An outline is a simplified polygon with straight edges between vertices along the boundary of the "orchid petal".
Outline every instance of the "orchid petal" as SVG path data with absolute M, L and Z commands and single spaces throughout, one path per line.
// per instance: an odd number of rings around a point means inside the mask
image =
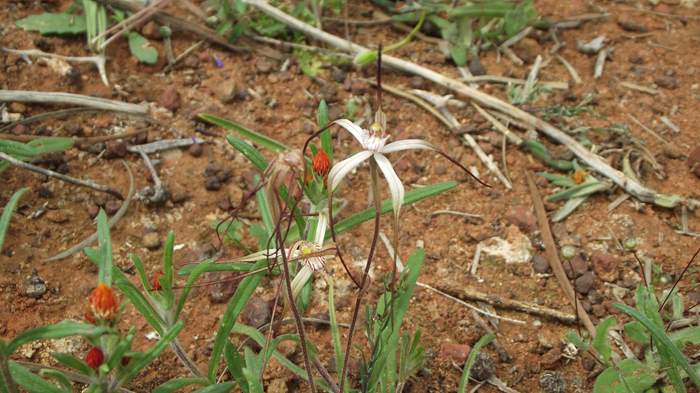
M 372 155 L 374 153 L 364 150 L 355 154 L 350 157 L 335 164 L 331 169 L 328 175 L 328 179 L 330 191 L 333 192 L 345 176 L 351 171 Z
M 403 184 L 395 172 L 391 163 L 384 155 L 376 153 L 373 157 L 383 174 L 386 180 L 390 190 L 395 218 L 398 219 L 399 213 L 404 200 L 404 196 L 405 192 Z
M 296 299 L 304 286 L 308 281 L 311 277 L 313 271 L 312 271 L 311 267 L 304 265 L 295 276 L 291 284 L 291 287 L 294 299 Z
M 427 142 L 421 139 L 405 139 L 403 140 L 395 141 L 383 147 L 380 153 L 391 153 L 404 150 L 416 150 L 423 149 L 432 150 L 436 150 L 434 146 Z
M 318 220 L 316 226 L 316 230 L 314 238 L 314 242 L 318 245 L 322 245 L 325 239 L 325 235 L 328 224 L 328 217 L 324 210 L 318 214 Z
M 355 124 L 351 121 L 347 119 L 340 119 L 333 121 L 333 125 L 334 124 L 338 125 L 353 135 L 357 141 L 361 144 L 364 149 L 366 141 L 369 137 L 369 133 L 367 131 Z

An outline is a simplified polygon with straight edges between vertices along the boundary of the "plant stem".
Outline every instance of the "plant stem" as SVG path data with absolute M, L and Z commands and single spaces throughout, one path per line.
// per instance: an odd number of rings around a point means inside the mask
M 284 247 L 284 241 L 281 234 L 280 227 L 280 222 L 278 222 L 275 233 L 277 241 L 277 247 L 281 248 L 282 263 L 284 274 L 285 283 L 289 305 L 294 317 L 296 326 L 299 336 L 309 385 L 312 393 L 315 393 L 316 391 L 313 379 L 312 370 L 307 349 L 303 323 L 295 302 L 292 291 L 288 260 Z M 283 208 L 279 193 L 275 192 L 276 200 L 281 211 Z M 293 220 L 290 215 L 289 221 Z M 293 210 L 296 206 L 291 209 Z
M 349 360 L 352 346 L 353 335 L 355 330 L 363 295 L 367 289 L 365 288 L 371 265 L 377 247 L 377 242 L 379 235 L 379 228 L 381 213 L 381 202 L 379 195 L 378 171 L 376 163 L 373 158 L 370 162 L 371 185 L 375 208 L 374 232 L 365 268 L 360 283 L 360 288 L 358 292 L 350 326 L 341 375 L 339 386 L 341 391 L 344 391 L 344 384 L 348 369 Z

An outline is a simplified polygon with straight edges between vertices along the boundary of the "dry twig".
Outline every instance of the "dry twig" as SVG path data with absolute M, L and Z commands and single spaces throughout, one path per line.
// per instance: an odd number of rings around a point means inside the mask
M 69 93 L 57 92 L 24 91 L 18 90 L 0 90 L 0 102 L 27 102 L 45 104 L 65 104 L 82 106 L 104 110 L 140 115 L 146 115 L 149 108 L 145 105 L 134 104 L 83 95 Z

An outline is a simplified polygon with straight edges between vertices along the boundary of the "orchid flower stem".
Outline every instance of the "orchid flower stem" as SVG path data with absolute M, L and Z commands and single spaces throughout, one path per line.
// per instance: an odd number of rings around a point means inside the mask
M 356 279 L 350 271 L 342 255 L 336 236 L 335 229 L 334 230 L 335 223 L 333 213 L 332 191 L 329 187 L 328 183 L 327 178 L 324 180 L 328 194 L 328 209 L 329 227 L 334 244 L 336 244 L 337 254 L 346 272 L 355 285 L 361 290 L 362 288 L 362 284 L 356 280 Z
M 362 302 L 362 298 L 366 290 L 367 279 L 369 275 L 371 264 L 376 251 L 379 235 L 381 211 L 381 203 L 379 195 L 378 167 L 376 161 L 372 158 L 370 161 L 370 167 L 371 185 L 374 198 L 375 211 L 374 230 L 373 236 L 366 264 L 360 283 L 360 289 L 357 295 L 350 326 L 341 375 L 339 386 L 341 391 L 344 391 L 344 383 L 346 378 L 352 345 L 353 336 L 356 326 Z
M 299 335 L 304 362 L 307 373 L 308 381 L 312 393 L 316 393 L 316 389 L 314 384 L 311 365 L 307 349 L 304 328 L 300 315 L 293 297 L 288 260 L 284 247 L 284 241 L 289 231 L 287 230 L 283 239 L 280 229 L 281 217 L 277 223 L 275 232 L 277 243 L 277 247 L 281 249 L 282 264 L 284 272 L 284 278 L 286 286 L 288 302 L 294 317 L 297 330 Z M 281 212 L 283 208 L 282 202 L 278 192 L 275 192 L 275 198 Z M 290 215 L 288 226 L 291 226 L 292 219 Z M 295 204 L 290 211 L 293 211 L 296 206 L 296 202 Z M 284 216 L 280 212 L 280 217 Z

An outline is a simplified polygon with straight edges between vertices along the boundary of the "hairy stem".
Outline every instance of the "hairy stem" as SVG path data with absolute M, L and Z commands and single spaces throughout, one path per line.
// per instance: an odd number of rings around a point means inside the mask
M 360 283 L 360 289 L 357 295 L 352 317 L 344 356 L 343 367 L 339 384 L 341 391 L 344 391 L 344 383 L 346 378 L 351 350 L 353 337 L 362 303 L 362 298 L 367 288 L 365 288 L 371 265 L 377 247 L 377 242 L 379 235 L 379 228 L 381 212 L 381 202 L 379 196 L 378 169 L 375 161 L 371 158 L 370 165 L 371 184 L 375 208 L 374 232 L 366 264 Z

